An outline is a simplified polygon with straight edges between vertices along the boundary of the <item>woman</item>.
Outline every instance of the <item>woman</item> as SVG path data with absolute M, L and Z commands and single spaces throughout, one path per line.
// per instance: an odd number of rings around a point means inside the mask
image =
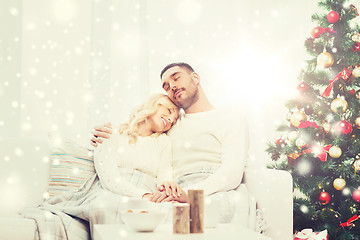
M 152 97 L 144 104 L 132 113 L 127 123 L 121 125 L 119 129 L 115 131 L 114 136 L 95 150 L 95 167 L 101 183 L 104 188 L 114 193 L 125 196 L 136 197 L 150 197 L 150 193 L 156 191 L 157 187 L 164 185 L 169 186 L 168 181 L 172 181 L 171 156 L 171 150 L 170 141 L 167 135 L 162 133 L 167 132 L 176 122 L 179 115 L 179 110 L 166 95 L 159 94 Z M 120 181 L 122 175 L 132 174 L 133 168 L 152 177 L 157 181 L 146 181 L 147 187 L 150 192 L 143 188 L 135 187 L 126 181 Z M 172 190 L 174 194 L 180 193 L 181 186 L 177 185 L 175 189 L 168 188 L 167 190 Z M 120 172 L 116 167 L 121 166 Z
M 96 174 L 85 183 L 80 189 L 52 197 L 36 208 L 27 208 L 22 211 L 23 217 L 35 219 L 37 226 L 37 238 L 44 239 L 90 239 L 89 228 L 92 236 L 93 224 L 116 223 L 121 222 L 120 213 L 124 208 L 124 203 L 128 201 L 128 197 L 145 198 L 151 199 L 158 187 L 166 187 L 168 193 L 180 195 L 182 191 L 181 187 L 172 181 L 171 156 L 171 148 L 169 139 L 165 133 L 175 124 L 179 116 L 179 110 L 166 95 L 158 94 L 149 99 L 131 114 L 129 119 L 126 123 L 121 125 L 112 138 L 101 145 L 94 153 L 94 159 Z

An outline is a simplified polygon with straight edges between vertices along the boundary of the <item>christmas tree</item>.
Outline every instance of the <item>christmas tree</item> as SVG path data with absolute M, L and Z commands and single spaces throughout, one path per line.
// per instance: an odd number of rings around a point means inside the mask
M 328 230 L 329 239 L 359 239 L 360 231 L 360 161 L 360 27 L 356 23 L 359 15 L 356 7 L 346 0 L 323 0 L 318 3 L 321 12 L 312 15 L 312 21 L 316 23 L 316 27 L 309 31 L 309 38 L 305 40 L 305 47 L 309 55 L 309 59 L 299 75 L 298 94 L 285 105 L 289 110 L 286 123 L 277 128 L 283 135 L 274 142 L 269 144 L 268 150 L 274 162 L 268 167 L 286 170 L 292 174 L 294 182 L 294 231 L 300 231 L 306 228 L 311 228 L 315 231 Z

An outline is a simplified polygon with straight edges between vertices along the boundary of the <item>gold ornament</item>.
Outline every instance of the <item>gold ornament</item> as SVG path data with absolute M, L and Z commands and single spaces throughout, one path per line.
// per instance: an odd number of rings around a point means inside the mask
M 324 53 L 319 54 L 317 58 L 317 65 L 323 68 L 328 68 L 332 66 L 334 62 L 334 58 L 333 57 L 330 53 L 326 52 L 322 52 Z
M 344 97 L 339 97 L 335 99 L 332 102 L 330 107 L 333 112 L 336 113 L 343 113 L 347 110 L 348 106 L 348 104 L 346 100 L 345 101 Z
M 346 186 L 346 181 L 344 179 L 340 178 L 336 178 L 333 182 L 333 185 L 335 189 L 340 191 L 341 190 Z
M 352 40 L 352 41 L 356 42 L 360 42 L 360 34 L 356 33 L 354 34 L 353 34 L 351 38 Z
M 355 124 L 358 129 L 360 129 L 360 116 L 355 119 Z
M 359 171 L 360 171 L 360 160 L 359 159 L 355 161 L 353 165 L 354 168 L 356 172 Z
M 300 148 L 304 147 L 306 144 L 307 143 L 303 140 L 305 139 L 299 138 L 298 138 L 295 143 L 296 146 Z
M 353 69 L 352 74 L 355 78 L 356 78 L 360 77 L 360 67 L 357 67 Z
M 306 121 L 307 119 L 307 117 L 305 113 L 301 111 L 297 111 L 292 114 L 290 118 L 290 122 L 293 126 L 298 127 L 302 121 Z
M 329 150 L 329 155 L 333 158 L 339 158 L 341 156 L 342 152 L 341 148 L 340 148 L 337 146 L 332 146 Z
M 296 131 L 292 131 L 288 133 L 288 137 L 287 135 L 289 141 L 294 142 L 298 137 L 298 132 Z
M 360 100 L 360 90 L 357 90 L 355 93 L 355 97 Z
M 322 127 L 327 134 L 331 129 L 331 125 L 328 123 L 326 122 L 322 124 Z

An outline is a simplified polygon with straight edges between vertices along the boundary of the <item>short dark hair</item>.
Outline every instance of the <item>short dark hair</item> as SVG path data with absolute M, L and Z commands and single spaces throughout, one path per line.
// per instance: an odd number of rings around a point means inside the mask
M 162 77 L 165 72 L 166 71 L 170 68 L 177 66 L 186 68 L 187 70 L 191 72 L 195 72 L 193 68 L 188 64 L 183 62 L 176 62 L 178 63 L 173 63 L 169 64 L 161 71 L 160 78 L 162 78 Z

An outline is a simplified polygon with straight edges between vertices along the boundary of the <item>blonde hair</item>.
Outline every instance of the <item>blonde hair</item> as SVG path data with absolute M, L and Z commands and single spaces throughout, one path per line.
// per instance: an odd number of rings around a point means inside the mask
M 156 94 L 149 98 L 146 102 L 142 104 L 138 107 L 131 113 L 129 118 L 127 122 L 120 125 L 119 129 L 119 133 L 125 135 L 129 136 L 129 143 L 133 143 L 135 144 L 139 135 L 138 132 L 140 125 L 146 123 L 149 117 L 156 113 L 159 107 L 159 106 L 163 106 L 169 109 L 178 109 L 178 107 L 169 99 L 167 95 L 163 94 Z M 162 133 L 157 132 L 152 135 L 158 136 Z

